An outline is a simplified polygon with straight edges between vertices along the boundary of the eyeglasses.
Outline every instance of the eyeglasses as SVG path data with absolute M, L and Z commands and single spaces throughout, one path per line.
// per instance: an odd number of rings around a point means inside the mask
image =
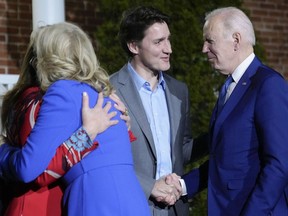
M 30 60 L 29 63 L 33 68 L 36 72 L 37 68 L 37 57 L 33 56 Z

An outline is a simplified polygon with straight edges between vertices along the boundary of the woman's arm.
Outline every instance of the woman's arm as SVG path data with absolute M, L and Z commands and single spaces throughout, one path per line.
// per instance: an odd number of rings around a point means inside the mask
M 99 92 L 99 96 L 96 104 L 94 108 L 89 108 L 89 98 L 86 92 L 84 91 L 82 101 L 82 113 L 83 127 L 79 128 L 73 135 L 60 146 L 58 147 L 55 155 L 49 164 L 47 168 L 35 181 L 38 185 L 43 186 L 47 185 L 55 181 L 66 173 L 71 167 L 77 163 L 82 160 L 82 158 L 88 154 L 93 150 L 97 148 L 99 142 L 92 142 L 97 135 L 105 130 L 109 127 L 118 123 L 118 120 L 111 120 L 117 113 L 113 112 L 108 113 L 111 107 L 111 103 L 107 103 L 102 109 L 103 103 L 103 94 Z
M 63 81 L 58 81 L 51 85 L 44 96 L 40 111 L 38 115 L 36 123 L 24 146 L 20 149 L 16 149 L 11 146 L 5 144 L 1 146 L 0 151 L 1 168 L 0 171 L 5 172 L 1 175 L 6 176 L 20 181 L 29 182 L 36 178 L 46 169 L 61 143 L 68 139 L 75 130 L 82 125 L 81 112 L 81 89 L 86 86 L 79 84 L 78 86 L 75 82 L 61 80 Z M 97 99 L 97 95 L 96 91 L 94 98 Z
M 114 112 L 109 112 L 112 104 L 108 103 L 102 108 L 103 104 L 103 96 L 100 92 L 96 105 L 92 108 L 89 107 L 89 96 L 84 92 L 82 100 L 82 109 L 83 127 L 79 128 L 68 140 L 57 148 L 56 153 L 45 170 L 34 182 L 41 186 L 48 185 L 56 180 L 66 173 L 72 166 L 80 161 L 87 154 L 98 146 L 98 142 L 93 144 L 91 140 L 95 138 L 97 134 L 103 132 L 107 128 L 118 123 L 118 120 L 112 120 L 116 113 Z M 25 110 L 24 119 L 21 129 L 21 142 L 24 144 L 35 122 L 40 108 L 39 95 L 36 97 L 36 93 L 34 98 L 29 97 L 28 105 Z M 126 109 L 124 105 L 121 101 L 116 101 L 119 103 L 117 109 L 121 111 Z M 135 138 L 130 130 L 129 133 L 132 142 Z M 130 124 L 129 116 L 125 116 L 124 119 Z M 6 151 L 12 153 L 13 151 L 13 147 Z
M 74 164 L 78 163 L 81 159 L 98 146 L 97 142 L 92 144 L 92 140 L 96 137 L 98 133 L 102 132 L 109 127 L 118 123 L 118 121 L 110 119 L 115 116 L 115 112 L 108 113 L 111 107 L 111 103 L 107 103 L 102 109 L 103 103 L 103 94 L 99 92 L 97 103 L 94 108 L 89 108 L 89 96 L 84 91 L 82 101 L 82 113 L 83 127 L 79 128 L 69 139 L 58 148 L 56 153 L 49 165 L 47 169 L 36 179 L 36 183 L 41 186 L 43 186 L 51 183 L 66 173 Z M 125 106 L 122 102 L 117 96 L 114 94 L 109 97 L 116 102 L 116 108 L 123 113 L 127 110 Z M 130 128 L 130 117 L 126 113 L 121 116 L 122 119 L 126 121 L 128 129 Z M 136 138 L 130 129 L 128 132 L 129 134 L 130 142 L 136 141 Z M 79 151 L 82 145 L 85 147 L 83 151 Z M 98 124 L 99 120 L 102 124 Z

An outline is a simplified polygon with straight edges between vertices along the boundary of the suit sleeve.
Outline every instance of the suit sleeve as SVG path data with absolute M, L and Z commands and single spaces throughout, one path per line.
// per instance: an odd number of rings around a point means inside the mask
M 57 148 L 56 153 L 53 157 L 48 166 L 45 170 L 35 181 L 39 186 L 45 186 L 54 182 L 60 178 L 76 164 L 81 161 L 84 157 L 90 153 L 90 152 L 98 147 L 98 142 L 92 142 L 89 136 L 83 127 L 80 127 L 77 131 L 72 134 L 70 138 L 63 143 Z M 81 145 L 82 149 L 76 147 Z
M 35 181 L 38 185 L 43 186 L 47 185 L 54 182 L 59 178 L 65 174 L 72 166 L 81 160 L 83 156 L 98 146 L 98 143 L 92 143 L 89 137 L 84 128 L 81 127 L 66 141 L 75 140 L 74 144 L 70 145 L 63 143 L 57 148 L 56 153 L 53 157 L 48 166 L 45 170 Z M 25 106 L 25 109 L 22 108 L 23 112 L 19 114 L 23 120 L 19 121 L 15 118 L 15 123 L 21 124 L 19 127 L 19 138 L 21 145 L 24 145 L 36 121 L 40 108 L 41 104 L 41 100 L 39 100 L 38 88 L 31 88 L 26 91 L 29 97 L 28 98 L 26 94 L 22 96 L 30 100 L 23 100 L 20 106 Z M 77 151 L 74 147 L 79 142 L 87 144 L 81 145 L 87 147 L 81 151 Z
M 185 95 L 185 105 L 186 103 L 185 110 L 185 123 L 184 132 L 183 147 L 184 163 L 185 165 L 189 163 L 194 162 L 205 156 L 207 156 L 209 152 L 209 137 L 208 133 L 203 134 L 195 138 L 192 138 L 191 120 L 190 107 L 190 99 L 187 86 L 185 85 L 184 91 L 183 95 Z
M 183 92 L 185 103 L 185 114 L 184 112 L 185 117 L 185 121 L 183 139 L 183 154 L 184 164 L 188 164 L 191 160 L 192 151 L 193 143 L 192 134 L 191 123 L 190 104 L 190 100 L 187 86 L 185 85 Z
M 207 188 L 208 182 L 208 172 L 209 162 L 208 160 L 204 162 L 199 168 L 191 170 L 190 172 L 182 176 L 182 178 L 185 182 L 186 187 L 187 191 L 188 198 L 191 198 L 204 189 Z
M 22 149 L 16 149 L 4 144 L 1 148 L 0 154 L 3 155 L 1 162 L 2 171 L 4 170 L 8 176 L 25 182 L 29 182 L 33 180 L 43 172 L 55 154 L 57 149 L 61 143 L 68 139 L 70 135 L 74 132 L 76 126 L 79 121 L 80 115 L 76 114 L 80 112 L 76 108 L 75 102 L 67 90 L 57 84 L 53 84 L 48 90 L 43 99 L 43 103 L 41 107 L 37 121 L 28 138 L 27 141 Z
M 261 170 L 259 174 L 253 190 L 242 212 L 243 215 L 268 215 L 273 209 L 284 192 L 285 187 L 288 181 L 288 162 L 287 158 L 288 152 L 288 90 L 287 83 L 279 76 L 274 76 L 265 80 L 258 94 L 255 109 L 255 122 L 259 144 L 259 157 L 261 161 Z

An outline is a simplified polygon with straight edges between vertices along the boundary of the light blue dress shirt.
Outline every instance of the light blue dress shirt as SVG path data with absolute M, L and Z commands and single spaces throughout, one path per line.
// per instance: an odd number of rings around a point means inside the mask
M 171 151 L 170 142 L 170 128 L 169 115 L 166 101 L 165 92 L 165 81 L 162 72 L 159 73 L 159 79 L 157 87 L 152 91 L 150 84 L 145 80 L 135 71 L 130 63 L 128 63 L 128 68 L 142 101 L 150 127 L 152 132 L 153 138 L 155 145 L 157 157 L 157 167 L 156 174 L 155 178 L 158 179 L 162 176 L 172 173 Z

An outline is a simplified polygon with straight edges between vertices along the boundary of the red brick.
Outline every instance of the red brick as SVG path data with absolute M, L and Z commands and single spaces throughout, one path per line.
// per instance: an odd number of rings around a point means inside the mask
M 267 56 L 267 64 L 282 72 L 288 80 L 288 1 L 286 0 L 243 0 L 243 8 L 246 9 L 253 23 L 255 29 L 257 40 L 264 49 Z M 27 47 L 32 29 L 32 0 L 1 0 L 0 5 L 0 66 L 1 64 L 0 73 L 19 73 L 18 65 L 22 58 Z M 66 20 L 74 22 L 83 28 L 93 38 L 94 32 L 97 27 L 97 23 L 101 22 L 101 17 L 98 17 L 99 12 L 97 0 L 65 0 Z

